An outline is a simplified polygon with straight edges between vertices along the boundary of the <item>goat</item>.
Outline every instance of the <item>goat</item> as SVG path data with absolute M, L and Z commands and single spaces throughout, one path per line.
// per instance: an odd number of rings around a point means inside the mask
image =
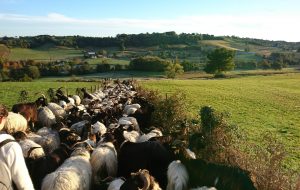
M 215 187 L 218 189 L 244 190 L 256 190 L 254 185 L 249 176 L 249 172 L 243 170 L 239 168 L 205 162 L 204 160 L 198 159 L 182 159 L 182 161 L 174 161 L 169 165 L 168 172 L 169 183 L 168 184 L 167 190 L 183 190 L 188 187 L 193 188 L 201 186 L 206 186 Z
M 47 107 L 45 106 L 46 107 L 42 107 L 38 109 L 38 121 L 42 126 L 43 127 L 51 127 L 52 125 L 56 123 L 56 118 L 52 111 Z
M 13 133 L 17 131 L 21 131 L 25 132 L 26 131 L 28 127 L 28 123 L 26 119 L 21 115 L 17 113 L 9 112 L 8 114 L 6 123 L 4 125 L 4 131 L 5 129 L 7 133 Z
M 63 144 L 61 144 L 59 148 L 55 149 L 54 151 L 47 155 L 43 157 L 36 159 L 29 158 L 25 159 L 28 170 L 34 185 L 35 189 L 41 189 L 41 184 L 44 177 L 48 174 L 55 171 L 70 155 L 72 151 L 67 145 Z
M 45 106 L 46 102 L 46 99 L 44 95 L 41 97 L 40 97 L 34 102 L 23 103 L 15 104 L 12 107 L 12 112 L 17 113 L 19 113 L 24 116 L 32 130 L 34 130 L 34 123 L 38 121 L 38 117 L 37 113 L 38 113 L 37 111 L 40 106 Z
M 123 143 L 119 151 L 118 158 L 118 176 L 122 176 L 126 178 L 129 177 L 131 172 L 136 172 L 141 168 L 149 170 L 150 174 L 156 178 L 163 190 L 167 185 L 167 173 L 168 165 L 174 160 L 173 155 L 168 148 L 167 148 L 158 141 L 148 141 L 140 143 L 135 143 L 127 142 Z
M 101 142 L 93 151 L 90 161 L 91 162 L 94 179 L 95 183 L 96 182 L 100 179 L 100 180 L 104 179 L 109 176 L 114 177 L 117 175 L 117 153 L 113 143 L 109 142 Z
M 66 111 L 59 105 L 55 103 L 51 103 L 53 102 L 49 103 L 48 103 L 47 107 L 52 111 L 56 118 L 64 118 L 66 115 Z
M 144 170 L 139 170 L 139 171 L 135 173 L 131 173 L 131 174 L 130 178 L 126 179 L 126 181 L 121 185 L 120 190 L 157 190 L 161 190 L 158 183 L 155 181 L 154 177 L 153 177 L 150 175 L 148 170 L 142 169 Z
M 158 137 L 163 136 L 163 135 L 160 129 L 154 129 L 149 132 L 149 133 L 141 135 L 137 141 L 138 142 L 144 142 L 149 140 L 150 139 L 154 137 Z
M 125 181 L 125 180 L 121 178 L 116 178 L 118 179 L 113 180 L 109 185 L 107 189 L 108 190 L 120 190 L 120 188 Z
M 41 190 L 56 190 L 60 189 L 77 190 L 85 190 L 90 189 L 91 184 L 92 170 L 91 165 L 89 161 L 90 155 L 89 151 L 84 148 L 77 148 L 72 153 L 70 158 L 67 159 L 56 171 L 49 174 L 43 179 L 42 186 Z
M 36 159 L 45 156 L 44 150 L 43 149 L 40 145 L 29 139 L 27 137 L 26 133 L 22 131 L 17 131 L 17 132 L 13 134 L 13 135 L 16 140 L 20 145 L 21 146 L 24 158 L 29 158 Z

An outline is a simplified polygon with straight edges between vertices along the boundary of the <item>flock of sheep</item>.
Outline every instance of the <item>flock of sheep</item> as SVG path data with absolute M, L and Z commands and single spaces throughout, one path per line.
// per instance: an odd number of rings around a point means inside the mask
M 28 169 L 36 189 L 49 190 L 59 189 L 78 190 L 100 189 L 117 190 L 121 189 L 132 190 L 158 190 L 162 189 L 173 190 L 183 190 L 192 189 L 197 190 L 216 189 L 218 177 L 210 186 L 216 187 L 207 187 L 202 184 L 191 185 L 189 172 L 182 162 L 174 157 L 171 144 L 163 135 L 161 129 L 150 126 L 150 121 L 153 105 L 135 91 L 132 81 L 117 81 L 113 83 L 107 83 L 103 88 L 93 93 L 89 93 L 82 88 L 83 96 L 66 96 L 61 89 L 57 89 L 55 98 L 50 103 L 43 95 L 34 102 L 16 104 L 9 113 L 5 127 L 8 132 L 12 134 L 21 146 Z M 185 149 L 189 156 L 188 160 L 196 159 L 194 154 L 190 150 Z

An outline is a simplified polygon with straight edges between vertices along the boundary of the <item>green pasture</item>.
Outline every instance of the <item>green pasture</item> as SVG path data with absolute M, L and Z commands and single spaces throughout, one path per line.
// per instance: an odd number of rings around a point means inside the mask
M 16 60 L 14 61 L 21 60 L 26 60 L 28 59 L 40 61 L 48 61 L 55 60 L 72 58 L 77 57 L 82 57 L 83 55 L 81 51 L 82 50 L 78 50 L 70 48 L 61 48 L 58 47 L 54 48 L 41 48 L 37 49 L 17 48 L 12 48 L 10 53 L 9 60 Z
M 20 96 L 20 91 L 25 90 L 28 92 L 28 97 L 29 97 L 28 101 L 33 101 L 35 100 L 43 94 L 47 95 L 47 90 L 50 88 L 59 89 L 57 88 L 63 87 L 64 93 L 68 92 L 68 94 L 75 94 L 76 88 L 81 88 L 86 87 L 90 92 L 91 90 L 91 86 L 94 90 L 95 89 L 95 85 L 99 85 L 99 83 L 93 82 L 1 82 L 0 85 L 0 103 L 4 104 L 10 108 L 11 108 L 13 104 L 18 103 L 18 100 Z
M 259 144 L 258 140 L 261 134 L 268 132 L 276 134 L 283 143 L 287 149 L 288 157 L 286 164 L 289 168 L 300 168 L 300 162 L 300 87 L 299 83 L 300 79 L 300 74 L 289 74 L 285 74 L 273 76 L 256 76 L 239 78 L 227 79 L 199 80 L 150 80 L 141 82 L 145 88 L 153 90 L 158 90 L 162 95 L 182 92 L 186 94 L 190 109 L 190 111 L 194 117 L 197 117 L 199 110 L 202 106 L 209 105 L 213 106 L 216 110 L 230 114 L 229 122 L 235 124 L 246 132 L 250 140 Z
M 127 65 L 129 65 L 129 62 L 131 61 L 123 59 L 106 58 L 97 58 L 95 59 L 86 59 L 86 61 L 90 64 L 99 64 L 103 62 L 104 61 L 105 61 L 109 64 Z

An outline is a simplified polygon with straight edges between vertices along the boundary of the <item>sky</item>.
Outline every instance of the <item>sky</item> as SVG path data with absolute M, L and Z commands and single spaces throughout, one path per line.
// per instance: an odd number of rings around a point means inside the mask
M 212 34 L 217 36 L 234 35 L 234 36 L 255 38 L 271 40 L 282 40 L 292 42 L 300 42 L 300 0 L 84 0 L 0 0 L 0 36 L 18 36 L 53 35 L 63 36 L 68 35 L 97 36 L 101 37 L 112 36 L 123 33 L 131 34 L 174 31 L 177 33 L 193 33 Z

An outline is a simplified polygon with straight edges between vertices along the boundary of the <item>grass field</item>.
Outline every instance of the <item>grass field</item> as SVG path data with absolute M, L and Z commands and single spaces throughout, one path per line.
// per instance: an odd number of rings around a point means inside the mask
M 129 60 L 120 59 L 108 58 L 98 58 L 96 59 L 87 59 L 86 61 L 90 64 L 98 64 L 102 63 L 103 59 L 104 60 L 109 64 L 114 64 L 125 65 L 129 65 Z
M 158 80 L 142 81 L 142 85 L 148 89 L 159 90 L 161 94 L 183 92 L 187 95 L 191 112 L 195 118 L 200 108 L 205 105 L 210 105 L 219 111 L 226 112 L 230 114 L 229 122 L 236 124 L 247 132 L 251 141 L 256 142 L 261 134 L 268 132 L 278 135 L 278 138 L 282 141 L 286 148 L 288 153 L 288 158 L 285 164 L 290 168 L 296 169 L 300 167 L 300 87 L 299 83 L 300 79 L 300 74 L 285 74 L 274 76 L 259 76 L 230 79 L 210 80 Z
M 82 57 L 83 55 L 81 51 L 82 50 L 78 50 L 69 48 L 61 48 L 57 47 L 55 48 L 43 48 L 37 49 L 17 48 L 12 48 L 11 51 L 9 58 L 11 60 L 25 60 L 30 59 L 40 61 L 46 61 L 64 59 L 75 57 Z
M 56 89 L 60 87 L 63 87 L 63 89 L 66 93 L 66 89 L 68 89 L 68 93 L 71 94 L 75 94 L 75 92 L 76 88 L 81 87 L 79 88 L 86 87 L 90 92 L 90 87 L 96 85 L 100 84 L 99 83 L 91 82 L 1 82 L 0 85 L 0 98 L 1 96 L 0 103 L 4 104 L 10 108 L 12 107 L 12 105 L 18 102 L 19 94 L 20 91 L 24 90 L 28 91 L 29 95 L 29 101 L 33 101 L 40 97 L 42 93 L 46 95 L 48 93 L 46 93 L 49 88 L 54 88 Z

